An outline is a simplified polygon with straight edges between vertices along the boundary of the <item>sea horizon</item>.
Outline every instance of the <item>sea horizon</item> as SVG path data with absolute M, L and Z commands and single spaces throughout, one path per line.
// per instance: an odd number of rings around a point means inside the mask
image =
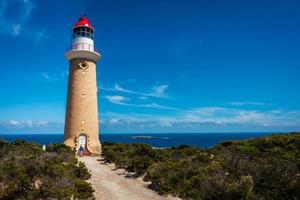
M 202 148 L 208 148 L 216 145 L 221 142 L 231 140 L 243 140 L 273 135 L 274 134 L 283 134 L 283 132 L 228 132 L 224 133 L 218 132 L 207 133 L 201 132 L 203 133 L 100 133 L 99 136 L 101 143 L 105 142 L 126 143 L 142 143 L 147 144 L 153 147 L 159 147 L 157 148 L 166 147 L 171 147 L 183 145 L 196 146 Z M 38 143 L 42 145 L 47 145 L 51 143 L 63 143 L 63 133 L 60 134 L 0 134 L 0 140 L 5 140 L 11 142 L 15 141 L 17 139 L 23 139 L 27 141 L 34 142 Z
M 113 133 L 103 132 L 105 133 L 100 132 L 99 135 L 106 134 L 124 134 L 128 135 L 133 134 L 133 135 L 140 134 L 144 135 L 147 134 L 237 134 L 239 133 L 244 134 L 254 133 L 252 134 L 260 133 L 264 133 L 273 134 L 271 133 L 278 134 L 284 134 L 286 133 L 299 132 L 295 130 L 296 131 L 244 131 L 246 132 L 240 131 L 231 131 L 221 132 L 217 131 L 207 132 L 151 132 L 147 133 L 135 132 L 122 132 L 124 133 L 112 132 Z M 0 133 L 0 137 L 2 135 L 64 135 L 64 133 Z

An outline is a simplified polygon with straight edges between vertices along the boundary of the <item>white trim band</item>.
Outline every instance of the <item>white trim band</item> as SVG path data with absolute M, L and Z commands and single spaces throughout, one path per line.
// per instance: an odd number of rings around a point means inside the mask
M 73 59 L 79 58 L 83 58 L 93 60 L 95 62 L 97 62 L 101 57 L 102 56 L 98 53 L 94 51 L 80 50 L 70 50 L 65 53 L 65 56 L 69 61 Z

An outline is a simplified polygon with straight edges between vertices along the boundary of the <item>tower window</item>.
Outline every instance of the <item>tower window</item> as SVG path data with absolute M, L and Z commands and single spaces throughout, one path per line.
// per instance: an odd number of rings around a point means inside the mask
M 84 98 L 85 98 L 86 94 L 81 94 L 81 97 Z
M 73 38 L 78 37 L 87 37 L 93 39 L 94 35 L 93 37 L 93 29 L 92 29 L 88 27 L 78 27 L 74 29 L 73 32 Z

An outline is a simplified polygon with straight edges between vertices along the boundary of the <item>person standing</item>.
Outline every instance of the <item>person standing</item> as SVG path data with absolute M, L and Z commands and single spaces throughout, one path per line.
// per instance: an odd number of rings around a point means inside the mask
M 81 144 L 79 149 L 80 153 L 80 157 L 81 155 L 82 157 L 83 151 L 84 150 Z

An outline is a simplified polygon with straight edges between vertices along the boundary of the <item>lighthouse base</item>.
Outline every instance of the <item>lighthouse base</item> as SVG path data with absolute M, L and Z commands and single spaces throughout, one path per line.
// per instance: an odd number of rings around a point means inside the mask
M 102 147 L 100 143 L 96 145 L 92 145 L 88 146 L 89 152 L 90 150 L 91 155 L 101 155 L 102 151 Z
M 101 155 L 102 151 L 102 147 L 100 143 L 100 142 L 89 141 L 88 137 L 87 136 L 85 142 L 82 138 L 82 134 L 79 135 L 73 138 L 69 138 L 64 140 L 64 144 L 72 148 L 76 154 L 77 155 L 88 156 L 92 156 Z M 84 141 L 85 143 L 83 143 Z

